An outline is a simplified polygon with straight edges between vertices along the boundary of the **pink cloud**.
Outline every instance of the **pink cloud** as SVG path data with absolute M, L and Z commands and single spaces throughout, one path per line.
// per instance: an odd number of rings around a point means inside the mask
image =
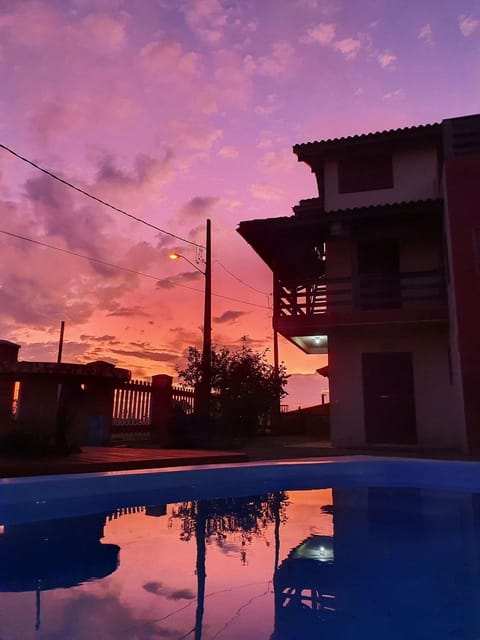
M 480 19 L 475 18 L 472 16 L 463 14 L 459 16 L 458 21 L 459 28 L 462 34 L 467 37 L 471 36 L 476 30 L 480 24 Z
M 14 9 L 0 16 L 0 30 L 5 30 L 14 43 L 20 45 L 28 47 L 40 47 L 51 42 L 53 37 L 61 26 L 61 21 L 59 16 L 53 7 L 52 3 L 48 3 L 37 0 L 31 0 L 14 4 Z
M 293 47 L 286 41 L 281 41 L 273 44 L 271 54 L 267 56 L 263 56 L 258 59 L 255 69 L 260 75 L 276 77 L 289 69 L 294 61 L 295 51 Z
M 336 29 L 335 24 L 331 23 L 320 23 L 313 28 L 308 29 L 307 34 L 302 38 L 302 42 L 308 43 L 331 44 L 335 37 Z
M 97 14 L 92 13 L 83 20 L 84 35 L 88 42 L 88 46 L 93 46 L 114 53 L 126 45 L 126 31 L 125 16 L 121 19 L 103 13 Z
M 431 25 L 427 22 L 420 30 L 418 36 L 418 38 L 422 40 L 428 44 L 432 46 L 434 44 L 433 31 Z
M 377 59 L 381 67 L 385 69 L 388 68 L 390 69 L 394 67 L 397 57 L 396 55 L 388 51 L 384 51 L 377 55 Z
M 192 51 L 184 52 L 183 48 L 180 42 L 176 41 L 151 41 L 142 48 L 140 52 L 140 57 L 143 63 L 152 71 L 156 73 L 166 73 L 176 75 L 179 73 L 189 76 L 193 76 L 198 70 L 199 62 L 200 58 L 199 54 Z
M 277 187 L 270 184 L 264 184 L 257 183 L 250 186 L 250 192 L 255 198 L 263 200 L 271 201 L 282 200 L 283 193 L 281 189 Z
M 219 151 L 218 150 L 218 155 L 223 158 L 231 159 L 235 159 L 239 156 L 239 152 L 237 148 L 234 146 L 230 145 L 226 145 L 226 146 L 221 147 Z
M 347 38 L 340 40 L 333 43 L 334 49 L 342 53 L 347 60 L 355 58 L 359 52 L 362 47 L 362 42 L 360 39 L 350 38 Z

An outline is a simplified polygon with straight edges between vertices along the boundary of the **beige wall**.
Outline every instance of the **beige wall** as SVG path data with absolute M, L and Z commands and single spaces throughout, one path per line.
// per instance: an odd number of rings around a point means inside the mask
M 439 197 L 439 188 L 437 176 L 437 155 L 436 150 L 434 146 L 423 149 L 395 152 L 393 156 L 393 174 L 394 188 L 343 194 L 338 193 L 338 166 L 336 161 L 326 161 L 325 166 L 325 211 L 332 211 L 363 206 L 420 200 Z
M 365 444 L 365 435 L 361 354 L 365 352 L 412 352 L 413 359 L 418 442 L 422 446 L 464 449 L 464 429 L 455 381 L 451 383 L 448 356 L 448 329 L 446 325 L 409 326 L 411 327 L 382 327 L 378 326 L 361 329 L 337 331 L 329 336 L 329 371 L 332 439 L 335 444 L 341 446 L 360 446 Z

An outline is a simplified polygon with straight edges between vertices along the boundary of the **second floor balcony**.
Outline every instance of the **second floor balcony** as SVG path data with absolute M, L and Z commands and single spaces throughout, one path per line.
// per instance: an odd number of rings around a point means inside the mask
M 444 272 L 439 270 L 391 273 L 357 274 L 351 277 L 333 278 L 324 277 L 313 279 L 277 280 L 275 284 L 274 301 L 274 323 L 277 330 L 288 335 L 293 335 L 299 331 L 316 333 L 341 326 L 403 322 L 445 321 L 448 316 L 447 299 Z

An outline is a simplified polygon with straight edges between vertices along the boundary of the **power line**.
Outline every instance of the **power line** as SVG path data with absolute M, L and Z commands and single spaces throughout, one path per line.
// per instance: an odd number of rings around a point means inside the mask
M 226 267 L 219 259 L 215 259 L 215 263 L 216 262 L 231 276 L 239 282 L 254 291 L 258 293 L 262 294 L 266 296 L 270 296 L 270 293 L 258 289 L 246 282 L 240 278 Z
M 18 153 L 5 145 L 0 143 L 0 148 L 6 151 L 26 163 L 66 186 L 105 206 L 117 212 L 151 228 L 159 232 L 167 235 L 181 241 L 197 247 L 202 247 L 204 246 L 199 244 L 156 226 L 130 213 L 115 206 L 60 177 Z
M 63 253 L 87 260 L 105 266 L 158 281 L 163 279 L 157 276 L 149 274 L 125 267 L 66 249 L 24 236 L 10 232 L 6 230 L 0 229 L 0 233 L 12 237 Z M 212 296 L 239 303 L 260 308 L 269 309 L 269 307 L 248 301 L 235 298 L 212 292 Z M 179 283 L 171 282 L 172 286 L 180 287 L 203 294 L 202 290 Z

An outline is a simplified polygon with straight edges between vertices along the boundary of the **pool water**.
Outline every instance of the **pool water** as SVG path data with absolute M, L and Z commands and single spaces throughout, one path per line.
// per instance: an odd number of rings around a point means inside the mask
M 161 489 L 125 496 L 123 505 L 118 493 L 107 509 L 105 500 L 88 498 L 89 508 L 74 506 L 63 514 L 47 509 L 47 519 L 38 519 L 38 495 L 28 511 L 24 503 L 16 510 L 0 507 L 5 523 L 0 528 L 0 640 L 52 639 L 59 640 L 113 639 L 144 640 L 168 638 L 267 640 L 311 639 L 480 639 L 480 493 L 427 486 L 379 486 L 378 480 L 339 480 L 329 487 L 318 473 L 309 473 L 310 488 L 297 486 L 280 473 L 274 483 L 260 478 L 258 495 L 242 495 L 238 486 L 233 497 L 222 497 L 222 483 L 189 500 L 164 501 L 172 493 Z

